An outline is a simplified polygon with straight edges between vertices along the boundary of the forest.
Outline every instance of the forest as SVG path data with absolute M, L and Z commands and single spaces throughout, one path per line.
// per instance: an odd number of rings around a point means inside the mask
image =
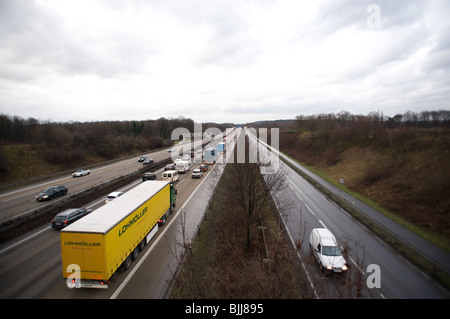
M 37 120 L 33 118 L 24 119 L 18 116 L 0 115 L 0 175 L 3 184 L 23 180 L 41 175 L 49 175 L 56 172 L 118 158 L 129 155 L 143 153 L 152 150 L 172 145 L 171 134 L 172 130 L 178 127 L 184 127 L 193 132 L 194 123 L 192 119 L 181 117 L 172 119 L 160 118 L 155 120 L 127 121 L 68 122 L 64 123 Z
M 194 123 L 192 119 L 181 116 L 174 118 L 163 118 L 145 120 L 123 121 L 60 122 L 42 121 L 31 117 L 25 119 L 19 116 L 0 114 L 0 184 L 10 184 L 36 177 L 50 175 L 58 172 L 77 168 L 136 154 L 141 154 L 160 148 L 171 146 L 174 142 L 171 138 L 172 131 L 176 128 L 186 128 L 190 132 L 194 132 Z M 232 124 L 201 123 L 203 131 L 212 126 L 224 130 Z

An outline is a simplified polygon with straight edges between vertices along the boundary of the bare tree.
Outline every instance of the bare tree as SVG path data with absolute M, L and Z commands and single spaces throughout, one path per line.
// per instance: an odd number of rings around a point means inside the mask
M 241 214 L 243 223 L 245 223 L 247 231 L 246 244 L 249 249 L 251 245 L 251 234 L 252 226 L 261 224 L 264 219 L 263 211 L 267 206 L 272 205 L 272 194 L 278 191 L 282 186 L 284 182 L 284 177 L 281 170 L 275 173 L 262 176 L 261 171 L 262 163 L 258 160 L 256 163 L 248 159 L 255 154 L 249 154 L 249 144 L 248 137 L 244 134 L 239 134 L 238 143 L 243 143 L 239 139 L 245 139 L 245 149 L 246 151 L 245 162 L 239 161 L 234 161 L 235 164 L 226 167 L 222 181 L 226 186 L 229 191 L 228 194 L 229 202 L 239 208 L 236 213 Z

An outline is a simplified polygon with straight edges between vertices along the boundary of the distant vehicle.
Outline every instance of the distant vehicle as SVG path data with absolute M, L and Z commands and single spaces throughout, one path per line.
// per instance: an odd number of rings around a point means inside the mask
M 209 147 L 204 150 L 204 164 L 210 165 L 215 164 L 217 156 L 217 149 L 214 147 Z
M 110 202 L 124 194 L 124 192 L 118 191 L 114 192 L 113 192 L 108 195 L 105 201 L 105 203 L 106 203 Z
M 150 180 L 155 180 L 156 178 L 156 174 L 152 172 L 148 172 L 144 173 L 144 174 L 142 178 L 143 181 Z
M 190 161 L 190 157 L 191 159 L 190 155 L 184 155 L 182 159 L 184 161 Z
M 190 163 L 187 161 L 178 161 L 176 164 L 176 169 L 178 173 L 185 173 L 190 170 Z
M 179 175 L 177 171 L 175 170 L 167 170 L 169 171 L 164 171 L 162 174 L 161 180 L 164 181 L 168 181 L 172 183 L 173 183 L 179 180 Z
M 200 148 L 200 150 L 197 150 L 196 154 L 195 152 L 194 161 L 196 163 L 202 163 L 203 157 L 203 152 Z
M 57 214 L 53 220 L 51 222 L 51 227 L 55 229 L 61 229 L 69 225 L 83 217 L 92 212 L 92 209 L 78 208 L 71 208 L 63 211 Z
M 138 162 L 144 162 L 145 161 L 147 157 L 145 156 L 140 156 L 138 160 Z
M 170 147 L 172 148 L 169 148 L 168 152 L 174 152 L 175 151 L 174 147 Z
M 89 175 L 90 174 L 90 170 L 88 169 L 79 169 L 71 175 L 74 177 L 80 177 L 85 175 Z
M 329 272 L 340 273 L 345 271 L 348 269 L 346 261 L 342 255 L 341 251 L 338 246 L 336 240 L 334 236 L 328 229 L 324 228 L 314 228 L 311 232 L 309 242 L 312 253 L 316 258 L 323 273 L 324 272 Z
M 203 171 L 200 169 L 194 169 L 192 173 L 192 177 L 193 179 L 196 178 L 200 179 L 203 175 Z
M 59 185 L 55 186 L 52 186 L 47 188 L 35 197 L 37 201 L 41 201 L 50 200 L 57 197 L 65 195 L 68 191 L 68 188 L 63 185 Z
M 164 167 L 164 171 L 172 170 L 176 170 L 176 166 L 175 163 L 171 163 L 173 164 L 168 164 Z
M 218 152 L 221 153 L 225 153 L 226 149 L 226 143 L 224 142 L 220 142 L 222 143 L 218 143 L 217 148 Z
M 147 165 L 153 163 L 154 162 L 152 158 L 147 158 L 143 161 L 143 165 Z
M 208 170 L 208 166 L 205 164 L 201 164 L 199 167 L 200 170 L 204 172 Z

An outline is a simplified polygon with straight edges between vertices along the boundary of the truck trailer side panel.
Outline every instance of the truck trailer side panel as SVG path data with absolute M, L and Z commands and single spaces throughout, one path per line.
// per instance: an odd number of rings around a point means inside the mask
M 148 181 L 143 183 L 152 183 L 158 187 L 157 183 L 162 186 L 154 193 L 148 193 L 152 184 L 137 186 L 135 191 L 131 190 L 129 194 L 125 194 L 69 226 L 61 231 L 61 241 L 63 276 L 67 278 L 73 273 L 67 272 L 68 266 L 72 264 L 78 265 L 80 269 L 80 279 L 87 280 L 107 281 L 136 247 L 146 236 L 159 220 L 169 209 L 171 204 L 170 197 L 170 184 L 166 182 Z M 115 220 L 109 224 L 108 220 Z M 141 202 L 135 205 L 134 201 Z M 148 198 L 144 202 L 143 197 Z M 118 217 L 119 213 L 124 216 Z
M 114 272 L 134 249 L 146 236 L 157 223 L 160 218 L 170 209 L 170 188 L 169 183 L 165 188 L 151 198 L 117 225 L 110 231 L 106 235 L 106 245 L 108 248 L 106 254 L 107 266 L 112 275 Z

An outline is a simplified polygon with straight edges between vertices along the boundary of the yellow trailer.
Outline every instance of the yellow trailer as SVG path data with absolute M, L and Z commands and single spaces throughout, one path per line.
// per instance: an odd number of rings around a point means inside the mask
M 107 282 L 120 266 L 126 271 L 139 252 L 157 231 L 158 225 L 162 225 L 175 206 L 175 191 L 173 185 L 166 181 L 146 181 L 109 203 L 96 210 L 90 214 L 65 228 L 61 232 L 61 242 L 63 277 L 67 279 L 67 283 L 70 288 L 77 287 L 84 287 L 107 288 Z

